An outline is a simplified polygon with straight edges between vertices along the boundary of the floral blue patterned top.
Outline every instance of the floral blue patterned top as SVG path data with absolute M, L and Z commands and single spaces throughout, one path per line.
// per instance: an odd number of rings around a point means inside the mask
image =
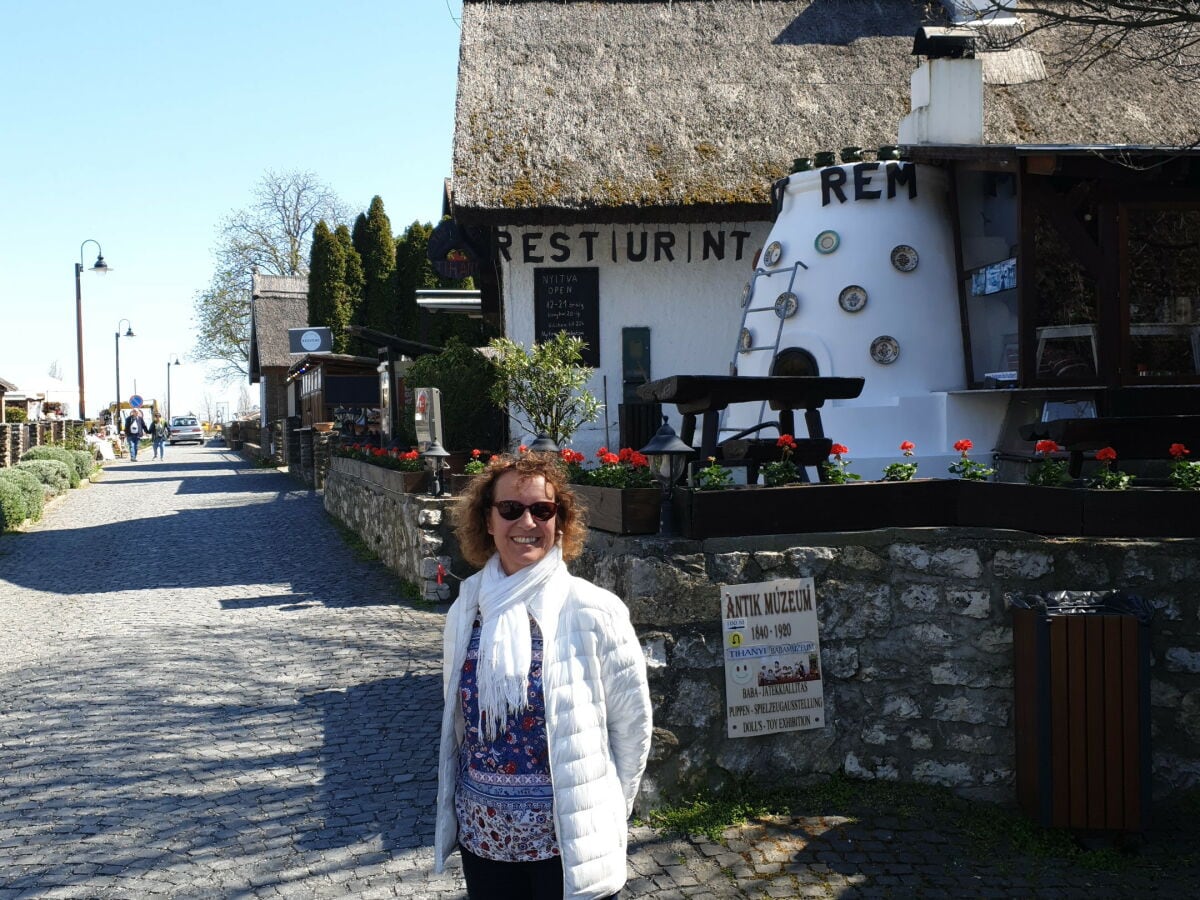
M 459 829 L 459 844 L 479 857 L 508 862 L 544 860 L 560 854 L 553 823 L 553 799 L 548 758 L 542 678 L 543 638 L 535 621 L 531 619 L 532 654 L 528 682 L 528 705 L 519 717 L 510 715 L 502 732 L 490 743 L 480 734 L 476 674 L 481 624 L 475 621 L 460 681 L 460 704 L 466 732 L 460 750 L 455 806 Z

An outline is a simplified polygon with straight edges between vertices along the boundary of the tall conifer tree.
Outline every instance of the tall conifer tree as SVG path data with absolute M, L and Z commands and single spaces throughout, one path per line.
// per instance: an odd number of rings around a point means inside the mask
M 355 245 L 361 254 L 364 279 L 362 322 L 368 327 L 383 331 L 390 331 L 393 324 L 391 313 L 392 298 L 390 289 L 396 266 L 396 246 L 390 223 L 385 211 L 382 199 L 377 195 L 372 199 L 361 233 L 356 220 Z
M 348 293 L 346 283 L 346 256 L 342 243 L 335 234 L 330 231 L 325 221 L 321 220 L 314 229 L 310 254 L 308 295 L 309 325 L 330 327 L 332 334 L 334 352 L 345 352 L 348 341 L 345 328 L 349 321 Z

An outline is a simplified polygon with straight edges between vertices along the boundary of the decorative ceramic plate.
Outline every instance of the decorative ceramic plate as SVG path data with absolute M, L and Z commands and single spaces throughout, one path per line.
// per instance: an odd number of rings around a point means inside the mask
M 777 317 L 781 319 L 786 319 L 792 317 L 798 311 L 798 298 L 796 294 L 790 291 L 782 293 L 777 297 L 774 307 Z
M 764 265 L 771 267 L 776 266 L 782 257 L 783 248 L 780 242 L 774 240 L 766 249 L 763 256 Z
M 898 270 L 902 272 L 911 272 L 917 267 L 919 260 L 919 256 L 916 250 L 912 247 L 908 245 L 898 245 L 892 249 L 890 256 L 892 265 Z
M 836 231 L 830 230 L 826 230 L 818 234 L 814 242 L 815 249 L 820 253 L 825 254 L 833 253 L 838 247 L 840 243 L 840 237 Z
M 753 288 L 751 282 L 747 282 L 743 288 L 741 296 L 741 305 L 743 308 L 747 306 L 751 298 L 753 292 Z
M 753 339 L 749 329 L 743 328 L 740 333 L 738 343 L 740 353 L 748 351 L 752 348 Z
M 845 311 L 851 313 L 855 313 L 863 309 L 867 303 L 868 299 L 868 295 L 866 291 L 863 287 L 856 285 L 849 285 L 842 290 L 839 294 L 838 299 L 839 306 Z
M 876 338 L 871 344 L 870 353 L 873 360 L 879 364 L 888 365 L 894 363 L 898 358 L 900 350 L 897 340 L 890 336 L 884 335 Z

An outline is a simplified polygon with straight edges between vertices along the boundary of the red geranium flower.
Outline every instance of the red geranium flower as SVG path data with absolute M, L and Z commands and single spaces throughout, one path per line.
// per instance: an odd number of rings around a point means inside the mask
M 633 467 L 638 468 L 649 466 L 648 458 L 643 454 L 637 451 L 631 451 L 629 462 Z
M 607 446 L 601 446 L 596 453 L 598 459 L 609 453 Z
M 1116 460 L 1117 456 L 1116 451 L 1111 447 L 1106 447 L 1097 451 L 1095 456 L 1096 460 L 1104 463 L 1108 463 Z
M 1039 440 L 1035 446 L 1035 452 L 1046 454 L 1059 451 L 1061 449 L 1055 441 L 1051 440 Z
M 526 453 L 529 452 L 527 446 L 523 444 L 518 447 L 518 452 L 522 453 Z
M 1183 443 L 1173 443 L 1168 450 L 1173 459 L 1181 459 L 1185 456 L 1190 455 L 1190 451 Z
M 628 462 L 631 458 L 633 451 L 630 447 L 620 448 L 618 454 L 619 460 L 623 462 Z
M 915 449 L 915 445 L 913 442 L 905 440 L 899 445 L 899 449 L 907 453 Z
M 618 455 L 606 452 L 599 455 L 599 458 L 602 463 L 606 465 L 614 465 L 619 464 L 621 460 Z
M 473 458 L 478 459 L 482 455 L 482 451 L 479 449 L 474 449 L 470 452 Z
M 954 443 L 953 447 L 957 451 L 965 453 L 973 448 L 973 442 L 968 439 L 960 439 Z
M 790 434 L 782 434 L 777 441 L 777 447 L 795 450 L 797 445 L 794 437 Z
M 830 451 L 832 455 L 839 456 L 850 453 L 849 448 L 844 445 L 835 442 L 832 446 Z

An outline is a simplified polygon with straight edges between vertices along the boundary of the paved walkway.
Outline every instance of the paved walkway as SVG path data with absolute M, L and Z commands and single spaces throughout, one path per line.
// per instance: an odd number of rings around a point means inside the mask
M 441 612 L 398 601 L 397 584 L 379 564 L 356 560 L 322 510 L 320 498 L 277 471 L 254 468 L 233 453 L 212 446 L 168 448 L 166 461 L 112 462 L 99 482 L 66 496 L 24 534 L 0 536 L 0 898 L 51 897 L 91 898 L 464 897 L 458 867 L 440 878 L 431 874 L 435 753 L 439 717 Z M 643 826 L 633 828 L 627 897 L 657 900 L 861 896 L 1130 896 L 1123 889 L 1168 888 L 1159 872 L 1124 881 L 1076 867 L 1031 867 L 1025 858 L 973 858 L 953 823 L 935 810 L 896 819 L 871 810 L 776 820 L 729 831 L 724 844 L 662 836 Z M 1195 867 L 1178 883 L 1195 886 Z

